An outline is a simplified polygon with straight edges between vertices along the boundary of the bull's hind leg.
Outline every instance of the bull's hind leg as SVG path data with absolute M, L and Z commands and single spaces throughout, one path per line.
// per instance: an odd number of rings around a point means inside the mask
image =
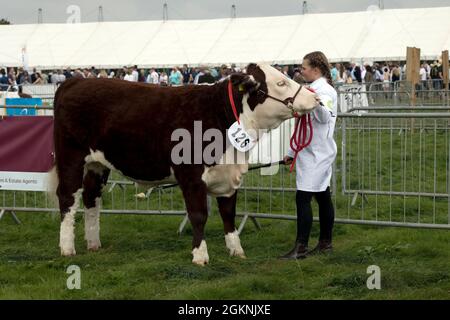
M 192 263 L 203 266 L 209 263 L 209 257 L 206 242 L 204 238 L 204 229 L 207 219 L 208 214 L 207 209 L 207 193 L 206 184 L 201 179 L 201 175 L 203 171 L 202 167 L 200 168 L 191 166 L 187 166 L 182 169 L 178 168 L 174 170 L 177 181 L 178 181 L 184 197 L 188 214 L 193 230 L 192 252 L 193 256 Z
M 79 201 L 81 197 L 82 190 L 83 168 L 83 161 L 82 157 L 70 158 L 70 164 L 62 163 L 60 159 L 57 159 L 57 168 L 59 181 L 57 189 L 57 193 L 61 215 L 60 238 L 59 244 L 61 251 L 61 255 L 66 256 L 71 256 L 76 254 L 74 240 L 75 239 L 74 232 L 75 216 L 76 212 L 79 207 Z
M 106 184 L 108 177 L 110 171 L 98 162 L 95 162 L 86 164 L 83 182 L 83 201 L 85 208 L 84 212 L 85 224 L 85 239 L 87 242 L 87 249 L 91 251 L 97 251 L 101 246 L 99 231 L 100 231 L 100 212 L 102 188 Z
M 226 246 L 229 250 L 231 256 L 237 256 L 245 259 L 245 254 L 240 242 L 239 234 L 235 227 L 236 206 L 237 196 L 237 190 L 231 197 L 217 197 L 218 206 L 223 221 L 225 234 L 225 240 Z

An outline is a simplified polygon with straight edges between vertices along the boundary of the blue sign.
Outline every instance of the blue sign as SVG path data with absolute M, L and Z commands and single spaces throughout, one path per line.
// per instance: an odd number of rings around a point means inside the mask
M 9 116 L 33 116 L 37 114 L 35 107 L 43 106 L 42 105 L 42 99 L 40 98 L 6 98 L 5 100 L 7 109 L 6 110 L 6 115 Z M 29 108 L 26 107 L 22 108 L 8 108 L 8 106 L 33 106 Z

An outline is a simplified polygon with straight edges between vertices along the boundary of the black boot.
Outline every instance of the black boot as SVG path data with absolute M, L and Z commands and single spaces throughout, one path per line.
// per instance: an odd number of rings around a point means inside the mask
M 286 254 L 284 255 L 279 257 L 279 259 L 283 260 L 287 260 L 300 259 L 306 258 L 306 255 L 308 251 L 308 249 L 307 245 L 304 244 L 299 242 L 296 242 L 294 248 Z
M 307 255 L 322 254 L 331 252 L 333 248 L 332 244 L 330 240 L 319 240 L 319 241 L 315 248 L 314 248 L 307 253 Z

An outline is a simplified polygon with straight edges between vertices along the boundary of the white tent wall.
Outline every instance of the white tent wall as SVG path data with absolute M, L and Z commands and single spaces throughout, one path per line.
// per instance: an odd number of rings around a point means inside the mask
M 141 21 L 68 24 L 40 24 L 0 26 L 0 66 L 22 66 L 21 49 L 26 48 L 29 66 L 45 69 L 72 67 L 118 67 L 135 64 L 141 67 L 165 67 L 187 63 L 192 66 L 201 65 L 219 65 L 223 63 L 235 63 L 241 65 L 251 62 L 263 61 L 282 64 L 299 63 L 305 54 L 312 51 L 321 50 L 333 61 L 347 61 L 404 60 L 407 46 L 419 46 L 423 58 L 436 59 L 442 51 L 450 48 L 450 7 L 435 8 L 375 10 L 360 12 L 313 14 L 271 17 L 195 20 Z

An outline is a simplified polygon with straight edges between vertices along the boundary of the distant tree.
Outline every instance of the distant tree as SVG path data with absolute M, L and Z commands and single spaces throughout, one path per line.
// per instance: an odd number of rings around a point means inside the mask
M 0 18 L 0 25 L 10 25 L 11 24 L 10 21 L 9 21 L 6 19 L 2 18 L 1 20 Z

